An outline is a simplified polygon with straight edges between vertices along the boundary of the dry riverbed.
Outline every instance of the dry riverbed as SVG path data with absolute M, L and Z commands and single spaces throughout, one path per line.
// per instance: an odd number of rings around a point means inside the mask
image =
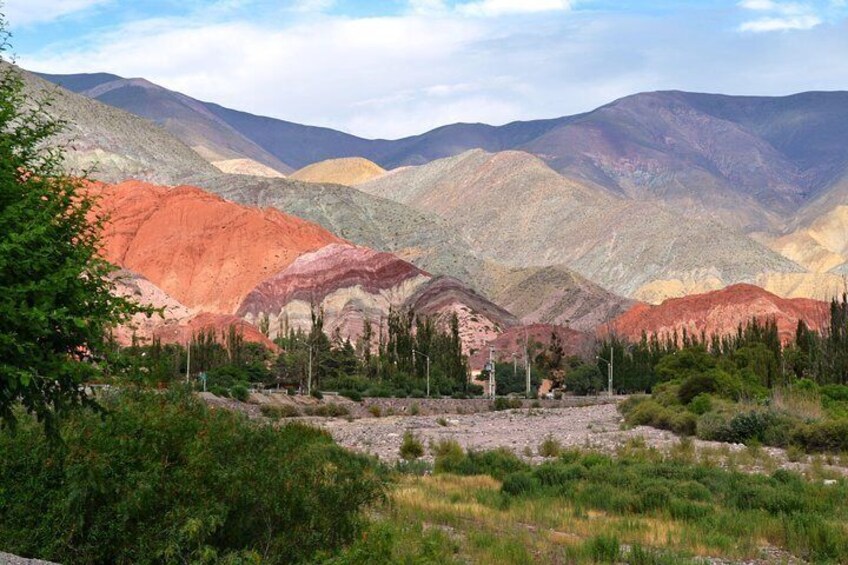
M 540 444 L 547 438 L 552 438 L 564 448 L 581 448 L 612 453 L 629 446 L 648 447 L 726 466 L 731 466 L 749 472 L 771 472 L 778 468 L 791 469 L 818 477 L 848 474 L 843 462 L 822 457 L 806 457 L 799 461 L 789 461 L 784 450 L 764 447 L 750 448 L 740 444 L 730 444 L 692 439 L 683 440 L 671 432 L 643 426 L 626 429 L 614 403 L 589 406 L 537 409 L 527 408 L 495 412 L 480 412 L 469 414 L 426 415 L 352 419 L 320 419 L 315 422 L 330 432 L 339 444 L 353 450 L 374 455 L 389 463 L 399 460 L 399 451 L 405 431 L 413 433 L 425 446 L 425 460 L 434 460 L 428 445 L 444 440 L 455 440 L 465 449 L 484 450 L 505 448 L 532 462 L 544 461 L 538 454 Z

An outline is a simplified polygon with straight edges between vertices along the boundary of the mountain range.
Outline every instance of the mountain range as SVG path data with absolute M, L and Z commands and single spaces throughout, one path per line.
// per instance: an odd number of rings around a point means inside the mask
M 71 123 L 65 139 L 74 139 L 67 162 L 71 171 L 97 166 L 91 176 L 113 184 L 130 178 L 166 185 L 188 184 L 253 210 L 275 209 L 320 227 L 332 238 L 318 249 L 299 252 L 290 267 L 275 266 L 237 293 L 225 309 L 183 300 L 181 286 L 195 288 L 194 277 L 177 284 L 157 271 L 149 281 L 189 310 L 211 311 L 256 323 L 261 316 L 303 318 L 303 308 L 267 294 L 299 296 L 311 287 L 348 332 L 386 308 L 357 300 L 334 307 L 338 279 L 358 280 L 359 289 L 394 288 L 388 265 L 406 265 L 401 271 L 432 281 L 398 302 L 427 308 L 445 298 L 466 308 L 465 322 L 485 320 L 466 332 L 470 349 L 519 324 L 562 324 L 590 333 L 630 311 L 680 296 L 712 303 L 715 295 L 700 294 L 740 283 L 757 285 L 780 296 L 825 299 L 841 291 L 848 260 L 848 92 L 806 93 L 785 97 L 741 97 L 671 91 L 635 94 L 581 115 L 503 125 L 455 124 L 399 140 L 367 140 L 342 132 L 244 113 L 174 92 L 144 80 L 104 74 L 25 76 L 31 92 L 45 92 L 53 81 L 56 112 Z M 256 246 L 274 246 L 230 236 L 233 256 L 219 260 L 219 268 L 252 265 Z M 742 315 L 759 312 L 753 292 L 732 301 Z M 130 263 L 115 262 L 145 279 Z M 792 302 L 773 302 L 787 312 Z M 708 311 L 684 301 L 692 312 Z M 663 332 L 675 324 L 664 320 Z
M 324 160 L 342 157 L 364 157 L 387 169 L 422 164 L 477 148 L 489 152 L 520 150 L 538 156 L 559 173 L 598 184 L 615 193 L 642 200 L 660 199 L 679 208 L 702 210 L 732 226 L 748 231 L 781 227 L 804 205 L 815 201 L 837 186 L 848 191 L 848 92 L 811 92 L 783 97 L 730 96 L 669 91 L 634 94 L 584 114 L 494 126 L 483 124 L 450 124 L 422 134 L 395 140 L 369 140 L 331 129 L 314 127 L 250 114 L 199 101 L 140 79 L 125 79 L 108 73 L 84 75 L 45 75 L 41 76 L 70 90 L 155 121 L 212 161 L 241 155 L 286 173 Z

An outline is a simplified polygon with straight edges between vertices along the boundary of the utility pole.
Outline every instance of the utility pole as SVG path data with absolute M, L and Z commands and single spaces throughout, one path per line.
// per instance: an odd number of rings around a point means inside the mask
M 531 396 L 531 368 L 529 352 L 528 336 L 526 328 L 525 330 L 525 340 L 524 357 L 526 376 L 526 397 L 529 399 Z
M 489 383 L 490 395 L 493 400 L 496 395 L 496 383 L 494 354 L 495 348 L 490 346 L 489 350 L 490 354 L 490 362 Z
M 611 344 L 610 359 L 608 360 L 600 356 L 596 356 L 597 359 L 607 364 L 608 370 L 608 394 L 611 398 L 613 395 L 613 382 L 614 360 L 614 350 Z
M 610 359 L 609 367 L 608 384 L 608 389 L 609 397 L 612 398 L 613 394 L 613 382 L 614 360 L 614 349 L 611 344 Z

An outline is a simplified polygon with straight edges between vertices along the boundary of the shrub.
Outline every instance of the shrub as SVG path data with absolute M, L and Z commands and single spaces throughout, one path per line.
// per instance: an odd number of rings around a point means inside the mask
M 800 425 L 794 430 L 793 437 L 794 442 L 802 446 L 807 452 L 839 452 L 848 451 L 848 419 L 837 419 Z
M 688 409 L 693 413 L 699 416 L 711 411 L 713 407 L 712 397 L 708 394 L 704 393 L 696 396 L 689 404 Z
M 761 442 L 764 441 L 765 432 L 769 424 L 768 414 L 756 411 L 737 414 L 730 420 L 728 428 L 729 436 L 725 441 L 736 443 L 742 443 L 754 439 Z
M 323 400 L 323 395 L 320 390 L 316 389 L 311 390 L 311 396 L 319 400 Z
M 379 418 L 382 416 L 382 410 L 380 406 L 377 405 L 373 405 L 368 408 L 369 413 L 374 417 Z
M 692 376 L 685 380 L 681 385 L 677 393 L 679 401 L 684 405 L 688 404 L 696 397 L 702 394 L 715 392 L 717 385 L 716 378 L 709 374 L 701 374 Z
M 439 426 L 446 427 L 449 425 L 448 421 L 443 417 L 439 417 L 436 421 Z
M 249 392 L 246 386 L 241 384 L 237 384 L 230 389 L 231 396 L 235 399 L 245 403 L 249 398 Z
M 494 401 L 491 407 L 492 411 L 500 411 L 514 409 L 518 409 L 522 407 L 522 402 L 520 399 L 503 397 L 497 397 Z
M 697 430 L 697 415 L 687 411 L 674 414 L 670 419 L 668 429 L 678 434 L 689 436 L 690 435 L 695 435 Z
M 699 417 L 697 421 L 696 432 L 698 438 L 710 441 L 725 441 L 729 434 L 729 418 L 722 413 L 714 412 L 707 412 Z
M 351 389 L 347 389 L 345 390 L 339 391 L 339 395 L 347 398 L 355 402 L 362 402 L 362 395 L 359 391 Z
M 618 539 L 614 536 L 598 535 L 588 540 L 585 544 L 586 551 L 595 563 L 615 563 L 619 560 L 621 552 Z
M 510 473 L 527 470 L 529 466 L 522 461 L 512 452 L 504 448 L 482 452 L 469 451 L 463 454 L 462 448 L 455 441 L 441 441 L 434 449 L 436 459 L 434 468 L 437 473 L 451 473 L 461 475 L 489 475 L 498 480 L 502 480 Z
M 413 416 L 416 416 L 420 414 L 420 407 L 418 403 L 414 401 L 410 407 L 409 414 Z
M 278 428 L 254 424 L 241 414 L 226 410 L 212 410 L 186 393 L 125 392 L 101 400 L 107 412 L 78 411 L 64 419 L 59 429 L 63 444 L 49 443 L 35 418 L 21 417 L 17 433 L 0 432 L 0 546 L 3 550 L 64 563 L 126 563 L 220 561 L 248 561 L 261 554 L 270 562 L 314 562 L 320 552 L 333 552 L 357 538 L 362 525 L 361 510 L 384 496 L 386 475 L 367 458 L 347 452 L 334 444 L 328 433 L 297 423 Z
M 606 383 L 597 366 L 593 364 L 585 364 L 568 371 L 565 375 L 563 382 L 567 391 L 573 394 L 583 396 L 597 393 L 605 388 Z
M 508 495 L 519 496 L 532 493 L 539 487 L 538 483 L 533 474 L 527 471 L 521 471 L 507 475 L 502 484 L 501 491 Z
M 654 400 L 644 399 L 632 407 L 627 415 L 626 421 L 632 425 L 652 425 L 660 420 L 666 409 Z
M 461 446 L 455 440 L 441 440 L 436 444 L 431 446 L 431 451 L 435 457 L 434 470 L 437 473 L 448 473 L 455 472 L 454 470 L 459 469 L 465 458 L 465 454 Z
M 540 444 L 538 450 L 539 455 L 546 458 L 557 457 L 559 456 L 562 450 L 562 446 L 560 442 L 555 439 L 552 435 L 548 435 Z
M 297 417 L 301 415 L 300 411 L 297 407 L 289 405 L 266 405 L 268 404 L 260 406 L 260 411 L 263 416 L 273 419 L 290 418 Z
M 399 449 L 400 456 L 406 461 L 420 458 L 424 455 L 424 447 L 421 441 L 410 431 L 405 431 L 403 438 L 402 443 Z
M 545 486 L 560 487 L 569 482 L 586 477 L 586 468 L 579 464 L 557 462 L 555 463 L 546 463 L 539 466 L 534 470 L 534 475 L 538 479 L 539 483 Z
M 481 396 L 484 390 L 482 385 L 472 384 L 467 384 L 467 394 L 471 396 Z

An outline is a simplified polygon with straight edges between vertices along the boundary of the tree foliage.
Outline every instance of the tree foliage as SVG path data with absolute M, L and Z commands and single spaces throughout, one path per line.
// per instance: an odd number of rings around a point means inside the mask
M 113 295 L 112 267 L 98 255 L 103 217 L 98 216 L 94 200 L 87 192 L 85 179 L 68 177 L 62 170 L 63 148 L 50 144 L 53 138 L 66 124 L 50 116 L 50 98 L 35 100 L 27 93 L 19 70 L 1 59 L 9 37 L 0 19 L 0 424 L 13 425 L 15 421 L 14 405 L 19 401 L 51 430 L 55 428 L 55 417 L 69 407 L 87 402 L 81 385 L 100 374 L 108 363 L 106 356 L 111 328 L 138 310 L 127 300 Z

